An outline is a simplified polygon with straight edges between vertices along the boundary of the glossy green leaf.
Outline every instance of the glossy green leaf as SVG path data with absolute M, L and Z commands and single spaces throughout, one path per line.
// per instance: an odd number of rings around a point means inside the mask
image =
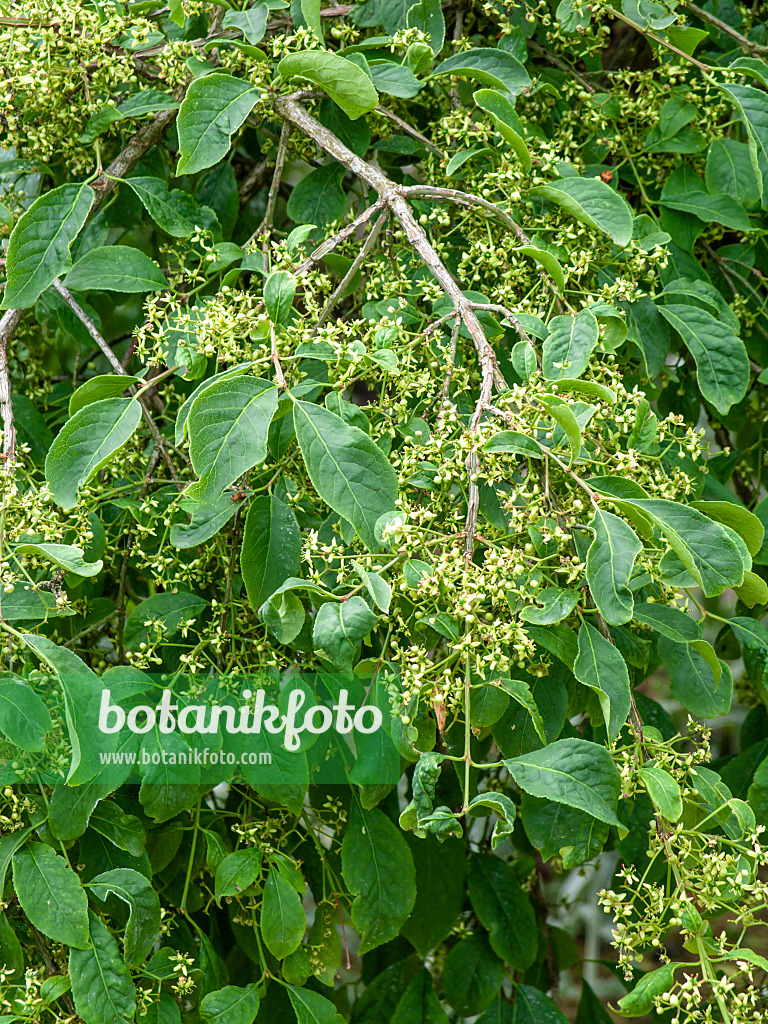
M 297 1024 L 344 1024 L 344 1018 L 336 1011 L 336 1007 L 325 997 L 314 991 L 289 985 L 287 989 L 289 998 L 297 1019 Z
M 218 866 L 215 873 L 215 890 L 216 902 L 220 904 L 222 898 L 236 896 L 251 885 L 259 875 L 261 870 L 262 851 L 254 848 L 247 848 L 236 851 L 225 858 Z
M 698 383 L 704 398 L 711 402 L 720 413 L 726 413 L 732 405 L 740 401 L 745 395 L 750 379 L 749 360 L 743 343 L 727 325 L 707 311 L 691 305 L 664 305 L 658 307 L 662 315 L 680 336 L 696 362 Z
M 281 325 L 285 323 L 290 313 L 296 289 L 294 278 L 286 271 L 279 270 L 271 273 L 264 284 L 264 299 L 267 312 L 274 325 Z
M 124 179 L 126 185 L 130 187 L 139 199 L 149 215 L 162 230 L 173 237 L 182 238 L 190 238 L 198 228 L 210 227 L 212 213 L 201 208 L 193 196 L 180 189 L 169 190 L 166 180 L 148 175 Z
M 358 596 L 354 596 L 343 602 L 326 602 L 318 611 L 314 622 L 313 637 L 315 649 L 320 652 L 339 669 L 351 670 L 361 642 L 376 625 L 378 620 L 364 599 Z
M 82 408 L 93 402 L 122 395 L 130 386 L 139 383 L 139 378 L 127 375 L 106 374 L 91 378 L 79 387 L 72 395 L 69 402 L 69 416 L 71 417 Z
M 490 855 L 476 855 L 471 858 L 468 883 L 470 900 L 477 916 L 488 932 L 491 947 L 502 960 L 516 971 L 525 971 L 534 963 L 538 952 L 538 938 L 535 914 L 531 902 L 519 883 L 511 866 L 497 857 Z
M 200 479 L 188 487 L 186 494 L 198 501 L 212 502 L 221 495 L 222 491 L 255 465 L 262 463 L 266 457 L 268 429 L 278 404 L 278 392 L 275 384 L 250 376 L 237 376 L 218 380 L 200 393 L 190 408 L 187 425 L 190 439 L 190 456 L 193 467 Z
M 50 801 L 48 823 L 55 838 L 65 841 L 72 840 L 82 835 L 85 831 L 92 813 L 105 794 L 106 787 L 97 782 L 75 787 L 59 785 L 53 788 Z
M 128 965 L 136 967 L 143 963 L 151 951 L 160 931 L 161 911 L 159 898 L 151 883 L 145 876 L 130 868 L 118 868 L 98 875 L 89 882 L 90 892 L 103 901 L 112 893 L 129 906 L 130 912 L 123 939 L 125 960 Z
M 76 262 L 65 278 L 64 285 L 73 290 L 83 292 L 95 290 L 125 293 L 140 293 L 163 290 L 169 285 L 157 264 L 140 250 L 129 246 L 112 245 L 91 249 Z
M 128 649 L 138 649 L 140 644 L 148 642 L 156 636 L 158 632 L 166 639 L 172 639 L 187 622 L 198 618 L 204 609 L 208 607 L 206 599 L 196 594 L 180 592 L 174 593 L 170 591 L 153 595 L 138 603 L 126 620 L 124 632 L 124 643 Z M 153 623 L 160 623 L 156 628 Z
M 258 2 L 251 7 L 243 11 L 232 9 L 226 11 L 222 23 L 222 29 L 235 28 L 240 30 L 248 43 L 255 46 L 262 40 L 265 33 L 269 14 L 269 4 L 262 2 Z
M 568 441 L 571 453 L 571 462 L 577 459 L 581 452 L 581 428 L 570 404 L 553 395 L 546 398 L 539 397 L 538 402 L 562 429 Z
M 200 1004 L 200 1019 L 208 1024 L 252 1024 L 256 1019 L 260 1005 L 259 988 L 258 984 L 251 984 L 244 987 L 228 986 L 206 994 Z
M 397 477 L 387 458 L 366 433 L 325 409 L 305 402 L 294 401 L 294 419 L 297 438 L 310 479 L 320 497 L 336 512 L 353 525 L 365 545 L 371 550 L 377 549 L 374 527 L 380 517 L 394 509 L 397 495 Z
M 679 783 L 666 771 L 656 766 L 643 767 L 638 774 L 646 786 L 649 795 L 655 807 L 662 816 L 669 821 L 674 822 L 680 818 L 683 812 L 682 798 Z
M 574 316 L 559 316 L 552 318 L 549 324 L 550 333 L 544 342 L 542 354 L 542 372 L 545 379 L 554 380 L 565 377 L 572 379 L 578 378 L 586 369 L 599 337 L 597 320 L 590 310 L 584 309 Z
M 260 925 L 263 941 L 272 955 L 281 960 L 297 949 L 301 943 L 307 924 L 306 918 L 299 894 L 294 887 L 275 866 L 271 864 L 263 893 Z
M 605 621 L 612 625 L 620 625 L 630 621 L 633 613 L 634 599 L 628 584 L 633 571 L 635 561 L 643 546 L 630 526 L 613 514 L 599 507 L 595 512 L 590 524 L 596 533 L 588 550 L 586 564 L 586 577 L 593 599 Z
M 522 89 L 529 87 L 531 82 L 528 72 L 516 57 L 506 51 L 492 48 L 474 48 L 457 53 L 443 61 L 434 71 L 432 77 L 441 77 L 445 75 L 468 77 L 483 84 L 507 90 L 514 95 L 520 93 Z
M 488 114 L 502 137 L 511 147 L 518 159 L 524 171 L 529 172 L 531 165 L 531 156 L 523 137 L 522 125 L 513 105 L 503 93 L 492 89 L 482 89 L 474 92 L 474 102 Z M 560 287 L 564 287 L 562 271 L 555 257 L 548 253 L 533 246 L 523 246 L 519 251 L 535 257 L 545 268 Z
M 45 736 L 51 730 L 53 725 L 48 708 L 32 688 L 20 679 L 10 678 L 0 678 L 0 733 L 15 746 L 28 751 L 42 751 L 45 746 Z
M 256 611 L 289 578 L 293 577 L 298 572 L 301 552 L 301 536 L 294 512 L 273 493 L 272 495 L 254 499 L 249 506 L 246 519 L 240 556 L 241 571 L 251 605 Z
M 49 846 L 38 842 L 29 842 L 13 855 L 13 883 L 19 903 L 32 924 L 52 940 L 80 949 L 86 949 L 90 944 L 88 924 L 87 898 L 78 877 L 66 861 Z
M 117 943 L 99 917 L 89 914 L 91 949 L 71 949 L 69 960 L 69 972 L 72 982 L 72 994 L 76 1011 L 85 1024 L 129 1024 L 133 1022 L 136 1009 L 136 992 L 130 973 L 120 956 Z
M 582 623 L 578 636 L 578 654 L 573 671 L 577 679 L 597 694 L 607 729 L 609 741 L 613 742 L 629 716 L 631 700 L 629 677 L 626 664 L 616 647 L 596 629 L 587 623 Z
M 225 156 L 229 148 L 232 135 L 242 125 L 259 98 L 258 90 L 248 82 L 219 72 L 215 72 L 192 82 L 180 107 L 177 123 L 181 159 L 177 167 L 177 174 L 193 174 L 213 165 Z
M 527 793 L 579 809 L 608 824 L 623 828 L 616 815 L 616 807 L 620 789 L 620 776 L 606 747 L 588 741 L 574 738 L 558 740 L 540 750 L 505 761 L 505 766 L 518 786 Z
M 23 214 L 12 231 L 8 244 L 6 259 L 7 282 L 0 309 L 32 307 L 40 294 L 71 267 L 70 248 L 86 220 L 94 199 L 94 192 L 87 183 L 72 183 L 62 185 L 43 194 Z
M 50 562 L 69 573 L 84 578 L 92 577 L 98 575 L 103 565 L 103 561 L 85 561 L 83 549 L 77 546 L 54 543 L 23 543 L 16 547 L 14 553 L 18 555 L 26 554 L 38 557 Z
M 410 851 L 402 834 L 383 812 L 376 809 L 366 810 L 354 804 L 344 839 L 341 852 L 343 877 L 348 889 L 355 897 L 351 910 L 353 924 L 362 937 L 360 948 L 361 954 L 373 949 L 394 938 L 413 908 L 416 896 L 415 871 Z
M 595 178 L 564 178 L 550 185 L 538 186 L 531 190 L 531 194 L 548 199 L 576 219 L 606 234 L 621 248 L 626 247 L 632 237 L 633 226 L 631 209 L 625 199 L 608 185 Z
M 488 1007 L 501 987 L 504 975 L 504 964 L 496 955 L 490 946 L 486 932 L 475 931 L 463 938 L 450 949 L 445 959 L 443 970 L 443 986 L 445 998 L 459 1017 L 474 1017 Z
M 359 66 L 334 53 L 319 51 L 305 51 L 291 54 L 281 60 L 277 70 L 283 78 L 303 78 L 313 83 L 321 89 L 353 120 L 373 109 L 378 104 L 378 95 L 372 81 Z
M 633 614 L 634 620 L 650 627 L 661 635 L 679 643 L 686 643 L 700 638 L 700 627 L 697 621 L 690 616 L 679 610 L 666 605 L 656 603 L 643 605 L 635 604 Z
M 67 422 L 56 437 L 47 455 L 45 467 L 46 479 L 57 503 L 67 511 L 78 502 L 78 492 L 133 436 L 141 420 L 141 405 L 133 399 L 112 398 L 92 403 L 81 409 Z

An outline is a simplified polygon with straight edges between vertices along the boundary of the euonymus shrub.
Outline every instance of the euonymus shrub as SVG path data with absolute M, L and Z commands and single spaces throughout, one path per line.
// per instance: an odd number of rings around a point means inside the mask
M 321 9 L 319 0 L 108 4 L 19 0 L 3 12 L 0 177 L 4 283 L 0 337 L 2 611 L 0 915 L 0 1005 L 3 1021 L 430 1024 L 479 1018 L 483 1024 L 561 1022 L 578 1007 L 579 1024 L 652 1014 L 670 1022 L 765 1020 L 768 961 L 758 950 L 766 906 L 764 826 L 768 820 L 768 650 L 764 478 L 767 371 L 768 33 L 758 5 L 667 0 L 452 3 L 373 0 Z M 162 687 L 195 695 L 248 682 L 278 700 L 298 673 L 346 685 L 383 712 L 384 732 L 355 750 L 329 735 L 294 753 L 272 743 L 271 762 L 248 769 L 103 768 L 99 754 L 117 749 L 88 714 L 104 688 L 118 701 Z M 579 989 L 579 947 L 552 922 L 563 878 L 607 849 L 617 867 L 610 888 L 595 897 L 613 917 L 618 966 Z M 154 731 L 132 739 L 132 751 L 189 753 L 193 738 Z M 735 705 L 744 724 L 710 760 L 710 726 Z

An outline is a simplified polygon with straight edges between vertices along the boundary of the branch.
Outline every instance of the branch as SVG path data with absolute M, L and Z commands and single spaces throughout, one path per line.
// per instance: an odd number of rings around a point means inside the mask
M 376 107 L 376 111 L 384 115 L 415 138 L 431 149 L 443 160 L 447 160 L 447 154 L 433 143 L 425 136 L 420 132 L 387 108 L 380 105 Z
M 294 272 L 297 277 L 308 270 L 325 256 L 353 234 L 357 230 L 366 224 L 373 216 L 383 208 L 384 203 L 380 200 L 362 212 L 356 219 L 319 245 Z
M 264 271 L 267 275 L 269 271 L 269 237 L 271 233 L 277 196 L 285 162 L 290 131 L 290 126 L 288 122 L 284 122 L 278 146 L 273 177 L 268 196 L 267 206 L 263 220 L 253 237 L 257 239 L 263 235 L 266 236 L 263 243 L 264 263 Z
M 91 320 L 68 289 L 63 284 L 58 277 L 53 283 L 54 288 L 64 300 L 85 327 L 113 368 L 116 374 L 127 376 L 127 372 L 118 358 Z M 157 448 L 161 453 L 174 481 L 181 490 L 182 485 L 166 447 L 166 443 L 149 410 L 146 406 L 144 397 L 139 398 L 144 418 Z M 136 394 L 138 388 L 134 385 L 127 389 L 132 396 Z
M 703 72 L 709 74 L 712 69 L 678 48 L 668 41 L 649 29 L 645 28 L 627 17 L 611 6 L 607 6 L 603 9 L 613 17 L 621 21 L 638 32 L 642 35 L 671 51 Z
M 166 110 L 160 112 L 133 135 L 124 148 L 106 170 L 91 184 L 97 194 L 88 217 L 93 215 L 103 204 L 119 182 L 111 179 L 120 179 L 127 176 L 144 154 L 153 146 L 158 143 L 165 131 L 173 122 L 178 114 L 177 110 Z
M 15 457 L 16 443 L 16 433 L 13 414 L 10 377 L 7 354 L 8 344 L 16 329 L 25 311 L 16 309 L 9 309 L 0 320 L 0 412 L 3 424 L 3 475 L 9 475 L 13 472 L 12 465 Z
M 240 205 L 243 206 L 248 202 L 251 197 L 265 182 L 270 162 L 268 158 L 255 165 L 248 174 L 241 184 L 238 192 Z
M 707 22 L 721 32 L 736 41 L 743 50 L 748 53 L 761 53 L 768 54 L 768 46 L 763 45 L 752 42 L 719 18 L 694 4 L 689 2 L 685 2 L 680 6 L 686 11 L 703 21 Z
M 318 319 L 317 326 L 321 326 L 328 318 L 339 300 L 374 246 L 380 232 L 389 215 L 387 210 L 378 219 L 369 233 L 362 247 L 339 284 L 328 300 Z

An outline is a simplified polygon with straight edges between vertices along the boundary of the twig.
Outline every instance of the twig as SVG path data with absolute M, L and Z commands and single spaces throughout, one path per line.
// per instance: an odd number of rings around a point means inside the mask
M 88 331 L 117 374 L 127 376 L 127 372 L 118 358 L 98 330 L 95 325 L 58 277 L 53 284 L 54 288 L 69 306 Z M 175 483 L 180 490 L 182 486 L 172 460 L 167 450 L 165 441 L 142 397 L 140 401 L 143 415 L 156 446 L 160 451 Z M 130 395 L 136 395 L 137 387 L 134 385 L 127 389 Z
M 328 318 L 339 300 L 343 295 L 346 289 L 362 265 L 375 244 L 381 230 L 390 213 L 386 211 L 381 215 L 372 228 L 358 254 L 339 284 L 328 300 L 317 321 L 317 327 L 321 326 Z
M 92 216 L 103 204 L 119 182 L 111 179 L 123 179 L 151 147 L 158 143 L 165 131 L 173 122 L 177 115 L 177 110 L 166 110 L 160 112 L 133 135 L 124 148 L 101 176 L 92 183 L 96 196 L 89 215 Z
M 448 363 L 446 370 L 446 374 L 442 388 L 441 395 L 441 404 L 445 403 L 448 397 L 453 372 L 455 365 L 455 361 L 461 324 L 461 319 L 457 315 L 451 333 Z
M 380 105 L 376 107 L 376 111 L 384 115 L 433 151 L 445 161 L 447 158 L 447 154 L 428 139 L 428 138 L 389 109 Z
M 497 217 L 516 234 L 518 238 L 526 244 L 530 243 L 528 237 L 520 226 L 504 211 L 489 201 L 475 195 L 458 190 L 424 185 L 415 185 L 404 188 L 404 193 L 410 198 L 436 199 L 455 203 L 467 207 L 481 207 Z
M 14 420 L 11 393 L 11 386 L 7 352 L 9 342 L 15 331 L 23 315 L 24 310 L 10 309 L 0 318 L 0 409 L 3 425 L 3 464 L 2 471 L 4 475 L 12 474 L 16 448 L 16 432 Z
M 265 215 L 260 226 L 254 234 L 254 238 L 258 239 L 263 236 L 264 269 L 265 273 L 269 273 L 269 242 L 274 216 L 276 201 L 279 189 L 286 157 L 288 142 L 291 128 L 289 122 L 284 122 L 278 145 L 272 182 L 270 187 Z
M 642 26 L 628 18 L 617 10 L 611 6 L 607 6 L 603 9 L 609 14 L 635 30 L 641 34 L 669 50 L 693 65 L 703 72 L 709 74 L 712 69 L 688 54 L 678 48 L 654 32 Z
M 527 44 L 528 48 L 542 56 L 550 64 L 578 79 L 589 93 L 595 93 L 595 88 L 584 75 L 550 52 L 532 39 L 528 39 Z
M 685 2 L 680 6 L 686 11 L 703 21 L 707 22 L 724 34 L 735 40 L 745 52 L 768 54 L 768 46 L 763 45 L 752 42 L 719 18 L 694 4 L 689 2 Z
M 327 239 L 316 248 L 295 271 L 296 276 L 303 274 L 330 252 L 353 234 L 358 229 L 362 227 L 378 212 L 384 207 L 383 200 L 379 200 L 362 212 L 357 218 L 334 235 Z
M 275 328 L 272 323 L 270 332 L 271 334 L 271 357 L 274 365 L 277 382 L 279 387 L 283 388 L 287 387 L 286 379 L 281 364 L 277 347 L 277 341 Z

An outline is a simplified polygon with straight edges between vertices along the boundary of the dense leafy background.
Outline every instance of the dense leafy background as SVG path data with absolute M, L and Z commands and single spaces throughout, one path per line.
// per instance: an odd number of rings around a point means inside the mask
M 679 1022 L 765 1020 L 765 852 L 760 828 L 768 823 L 768 571 L 766 467 L 768 123 L 768 33 L 761 7 L 731 0 L 501 3 L 372 0 L 322 9 L 319 0 L 119 5 L 22 1 L 2 12 L 0 182 L 3 290 L 0 348 L 2 603 L 0 917 L 0 1011 L 12 1021 L 431 1024 L 479 1018 L 485 1024 L 603 1023 L 621 1014 Z M 343 676 L 354 694 L 383 708 L 391 744 L 360 740 L 355 764 L 327 737 L 292 756 L 263 736 L 270 769 L 102 770 L 98 754 L 120 742 L 95 732 L 89 710 L 104 685 L 126 703 L 164 683 L 215 698 L 246 677 L 276 697 L 298 671 L 315 673 L 331 702 Z M 189 749 L 188 738 L 151 733 L 126 750 Z M 601 887 L 619 959 L 590 919 Z

